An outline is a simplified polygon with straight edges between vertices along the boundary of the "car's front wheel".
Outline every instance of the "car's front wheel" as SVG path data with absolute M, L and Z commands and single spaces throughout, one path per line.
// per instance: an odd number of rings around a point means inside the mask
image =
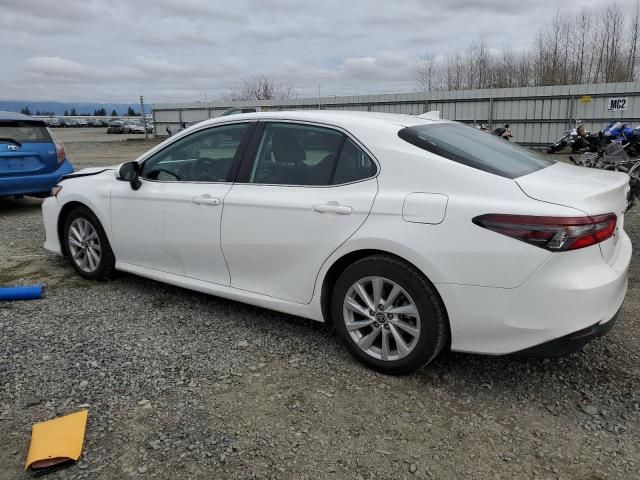
M 371 368 L 389 374 L 401 374 L 408 373 L 428 363 L 438 355 L 445 345 L 448 332 L 446 313 L 434 288 L 424 275 L 412 266 L 390 256 L 379 255 L 361 259 L 350 266 L 340 275 L 333 289 L 331 311 L 336 331 L 354 357 Z
M 70 212 L 65 221 L 64 234 L 65 250 L 74 269 L 83 277 L 94 280 L 109 278 L 113 275 L 115 268 L 115 258 L 105 233 L 97 217 L 87 207 L 79 207 Z

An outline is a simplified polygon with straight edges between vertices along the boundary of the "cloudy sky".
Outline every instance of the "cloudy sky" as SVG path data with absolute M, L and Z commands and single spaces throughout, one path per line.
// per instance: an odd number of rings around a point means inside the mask
M 243 77 L 260 72 L 291 85 L 298 97 L 316 96 L 320 84 L 322 95 L 415 91 L 413 72 L 415 59 L 428 51 L 441 55 L 482 36 L 493 49 L 508 45 L 515 49 L 528 47 L 540 26 L 549 22 L 559 7 L 561 12 L 575 10 L 573 2 L 497 0 L 221 0 L 0 0 L 0 57 L 2 61 L 0 80 L 0 99 L 123 102 L 135 101 L 143 93 L 148 102 L 188 101 L 214 99 L 240 83 Z M 581 0 L 581 8 L 606 6 L 606 0 Z M 630 6 L 635 0 L 620 0 L 622 6 Z

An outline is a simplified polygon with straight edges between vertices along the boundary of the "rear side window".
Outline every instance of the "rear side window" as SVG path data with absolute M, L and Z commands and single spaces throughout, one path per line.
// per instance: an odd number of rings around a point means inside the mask
M 0 121 L 0 142 L 15 141 L 22 143 L 50 143 L 52 140 L 45 126 L 39 123 L 24 121 Z
M 254 183 L 278 185 L 329 185 L 335 161 L 344 137 L 342 133 L 331 129 L 306 125 L 279 123 L 269 123 L 265 127 L 250 174 L 249 182 Z
M 532 173 L 555 163 L 530 150 L 493 135 L 486 133 L 465 125 L 452 123 L 421 125 L 403 128 L 398 134 L 400 138 L 420 148 L 453 161 L 484 171 L 511 179 Z
M 365 179 L 374 176 L 376 172 L 376 166 L 369 156 L 352 141 L 347 138 L 342 149 L 333 177 L 333 185 L 353 182 Z
M 267 123 L 264 129 L 249 174 L 248 182 L 252 183 L 276 185 L 305 186 L 323 186 L 349 183 L 375 176 L 376 167 L 372 160 L 352 141 L 341 132 L 330 128 L 290 123 Z

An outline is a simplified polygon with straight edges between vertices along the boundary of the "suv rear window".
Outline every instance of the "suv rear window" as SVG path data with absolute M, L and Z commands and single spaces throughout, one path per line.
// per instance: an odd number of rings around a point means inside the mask
M 0 142 L 15 141 L 22 143 L 50 143 L 52 140 L 45 126 L 39 123 L 24 121 L 0 121 Z
M 466 125 L 454 123 L 443 123 L 441 124 L 419 125 L 405 128 L 397 132 L 400 138 L 422 149 L 461 164 L 511 179 L 532 173 L 555 163 L 530 150 L 493 135 L 483 132 Z

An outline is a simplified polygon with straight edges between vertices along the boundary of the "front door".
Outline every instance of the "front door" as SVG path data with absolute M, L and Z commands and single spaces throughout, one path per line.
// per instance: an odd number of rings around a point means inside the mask
M 222 247 L 231 273 L 231 286 L 298 303 L 308 303 L 312 297 L 316 276 L 327 257 L 362 225 L 368 215 L 377 192 L 376 165 L 356 143 L 339 130 L 305 124 L 274 122 L 260 125 L 256 133 L 262 132 L 255 143 L 255 154 L 246 158 L 238 180 L 226 197 L 222 226 Z
M 145 160 L 142 165 L 140 190 L 132 190 L 127 182 L 118 182 L 111 194 L 111 222 L 116 257 L 119 261 L 218 284 L 229 285 L 229 274 L 220 245 L 220 226 L 225 197 L 231 189 L 230 176 L 240 158 L 251 124 L 245 122 L 212 127 L 197 131 L 178 140 Z

